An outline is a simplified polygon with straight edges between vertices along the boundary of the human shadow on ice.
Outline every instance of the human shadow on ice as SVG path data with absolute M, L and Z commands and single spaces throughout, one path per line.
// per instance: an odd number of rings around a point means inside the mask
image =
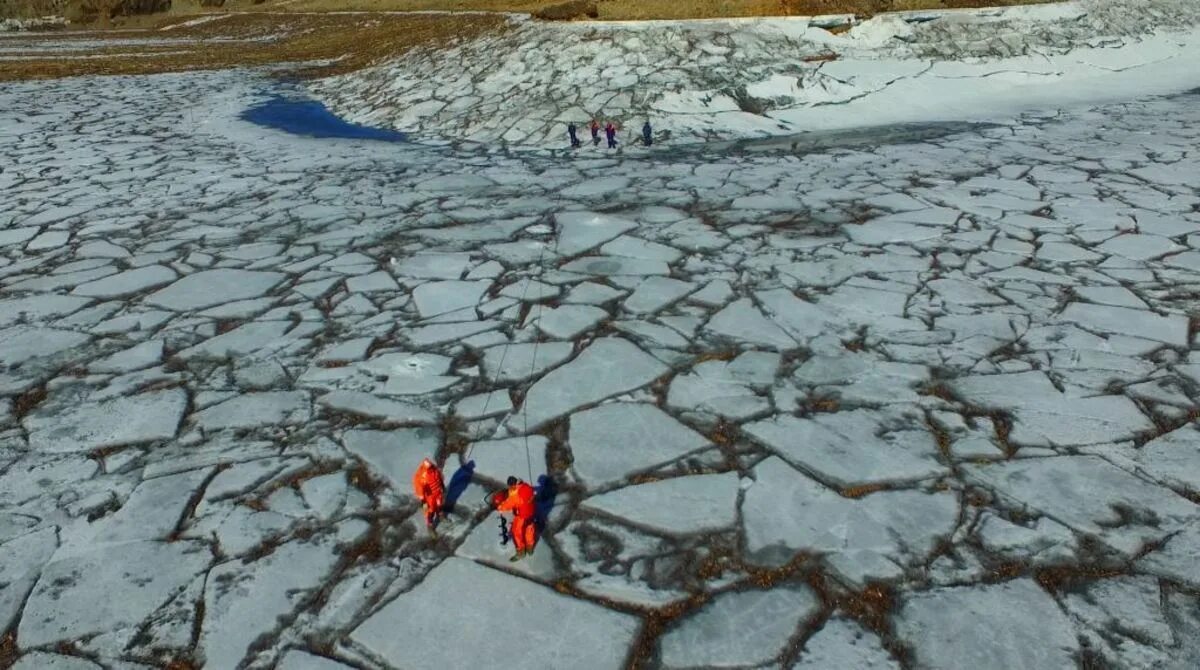
M 444 503 L 444 508 L 447 513 L 452 513 L 458 500 L 465 491 L 472 481 L 475 468 L 475 462 L 471 460 L 461 466 L 452 476 L 446 491 L 446 495 Z

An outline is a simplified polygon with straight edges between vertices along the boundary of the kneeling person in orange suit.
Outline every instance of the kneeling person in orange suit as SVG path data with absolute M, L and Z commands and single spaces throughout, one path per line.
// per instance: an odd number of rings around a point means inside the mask
M 443 509 L 445 495 L 442 472 L 430 459 L 425 458 L 418 468 L 413 477 L 414 494 L 423 502 L 427 527 L 434 533 L 435 519 L 446 516 Z
M 517 552 L 509 561 L 516 561 L 525 556 L 532 554 L 537 540 L 536 536 L 534 490 L 531 485 L 514 477 L 509 477 L 507 481 L 508 489 L 502 500 L 497 500 L 496 509 L 501 512 L 512 512 L 514 517 L 511 529 L 511 533 Z

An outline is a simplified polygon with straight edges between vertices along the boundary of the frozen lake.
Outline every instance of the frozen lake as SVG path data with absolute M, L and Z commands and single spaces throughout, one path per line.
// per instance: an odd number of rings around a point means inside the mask
M 1200 664 L 1200 341 L 1200 96 L 1187 94 L 1019 116 L 1010 123 L 951 126 L 809 146 L 707 145 L 704 150 L 575 154 L 299 136 L 242 119 L 269 99 L 265 75 L 250 71 L 0 85 L 0 511 L 0 627 L 20 655 L 16 668 L 145 668 L 185 659 L 208 668 L 468 668 L 498 662 L 553 668 L 1074 668 L 1101 658 L 1114 668 L 1193 668 Z M 532 558 L 512 564 L 481 501 L 510 474 L 558 488 L 544 538 Z M 436 540 L 426 535 L 408 482 L 422 456 L 444 457 L 449 479 L 470 448 L 474 480 L 458 477 L 458 505 Z

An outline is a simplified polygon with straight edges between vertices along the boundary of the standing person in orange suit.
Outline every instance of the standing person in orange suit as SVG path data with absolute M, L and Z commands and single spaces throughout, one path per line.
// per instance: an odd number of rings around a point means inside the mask
M 445 497 L 445 490 L 442 472 L 429 458 L 424 458 L 413 477 L 414 494 L 422 501 L 424 506 L 426 523 L 432 534 L 436 536 L 435 521 L 445 516 L 443 508 Z
M 502 500 L 497 497 L 494 501 L 498 512 L 512 512 L 514 516 L 510 534 L 516 547 L 516 554 L 509 559 L 514 562 L 533 553 L 537 538 L 535 519 L 536 510 L 534 500 L 534 488 L 525 482 L 511 476 L 507 479 L 508 489 Z

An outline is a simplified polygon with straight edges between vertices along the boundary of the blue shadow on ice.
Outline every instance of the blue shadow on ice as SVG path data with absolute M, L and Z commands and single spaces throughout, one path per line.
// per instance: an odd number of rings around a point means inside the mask
M 558 493 L 558 487 L 553 477 L 546 475 L 540 475 L 535 490 L 535 522 L 539 535 L 545 531 L 550 511 L 553 509 Z
M 241 118 L 255 124 L 309 137 L 326 138 L 362 139 L 395 142 L 405 141 L 405 135 L 397 131 L 352 124 L 336 116 L 318 101 L 276 95 L 272 98 L 243 112 Z
M 458 500 L 468 487 L 472 480 L 475 467 L 475 463 L 472 459 L 459 468 L 452 476 L 448 486 L 443 504 L 443 507 L 447 513 L 453 512 L 455 506 Z

